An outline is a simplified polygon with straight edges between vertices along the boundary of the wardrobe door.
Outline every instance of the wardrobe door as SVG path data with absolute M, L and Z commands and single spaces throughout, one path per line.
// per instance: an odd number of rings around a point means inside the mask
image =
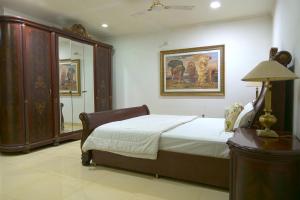
M 1 118 L 0 123 L 0 147 L 6 147 L 25 144 L 24 112 L 23 82 L 22 50 L 22 39 L 21 24 L 14 23 L 0 22 L 0 72 L 0 89 L 1 93 L 0 104 L 0 114 Z
M 111 109 L 111 98 L 112 100 L 111 93 L 111 48 L 104 47 L 102 46 L 96 45 L 95 48 L 95 111 L 103 111 Z
M 94 52 L 93 46 L 82 42 L 76 41 L 66 38 L 60 36 L 58 38 L 59 72 L 58 76 L 59 82 L 60 115 L 60 134 L 69 135 L 75 132 L 81 132 L 82 128 L 82 124 L 79 118 L 80 113 L 84 112 L 91 113 L 95 112 L 94 107 Z
M 28 26 L 24 26 L 23 33 L 23 40 L 24 50 L 23 54 L 24 62 L 25 103 L 26 132 L 26 142 L 33 143 L 53 138 L 54 137 L 53 130 L 53 114 L 51 88 L 51 66 L 52 62 L 51 57 L 51 32 L 44 30 Z

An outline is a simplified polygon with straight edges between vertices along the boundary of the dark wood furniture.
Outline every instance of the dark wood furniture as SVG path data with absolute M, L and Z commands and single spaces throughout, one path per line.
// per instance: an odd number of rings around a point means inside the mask
M 58 80 L 58 37 L 60 36 L 88 44 L 92 45 L 94 49 L 94 73 L 95 107 L 95 111 L 111 110 L 111 54 L 112 46 L 62 30 L 52 27 L 42 25 L 31 21 L 16 17 L 6 16 L 0 16 L 0 90 L 1 94 L 0 103 L 0 152 L 5 152 L 28 151 L 29 149 L 53 143 L 57 144 L 62 141 L 72 139 L 80 139 L 81 135 L 81 131 L 60 134 L 60 109 Z
M 290 81 L 276 81 L 272 82 L 272 111 L 274 115 L 275 116 L 280 118 L 276 124 L 272 127 L 272 129 L 282 131 L 292 132 L 293 126 L 293 95 L 294 81 L 292 80 Z M 286 51 L 280 51 L 279 53 L 277 48 L 272 48 L 270 52 L 270 59 L 278 61 L 280 63 L 288 68 L 289 70 L 294 71 L 293 66 L 289 66 L 290 63 L 292 59 L 292 57 L 290 53 Z M 280 93 L 276 92 L 279 91 Z
M 229 160 L 224 158 L 219 158 L 188 154 L 165 151 L 160 150 L 156 160 L 142 159 L 123 156 L 107 152 L 95 150 L 84 152 L 82 152 L 82 165 L 90 165 L 91 161 L 96 164 L 124 169 L 151 174 L 175 178 L 219 187 L 224 188 L 229 188 Z M 82 146 L 85 141 L 95 128 L 106 123 L 117 121 L 150 114 L 148 107 L 144 105 L 140 107 L 135 107 L 109 111 L 90 113 L 91 114 L 81 113 L 80 116 L 83 126 L 83 131 L 81 145 Z M 259 112 L 263 106 L 263 101 L 266 90 L 263 88 L 258 98 L 254 103 L 255 112 L 250 121 L 256 119 L 256 112 Z
M 158 156 L 156 160 L 143 159 L 123 156 L 107 152 L 94 150 L 82 153 L 82 165 L 90 165 L 91 160 L 96 164 L 146 173 L 156 175 L 169 177 L 211 185 L 223 188 L 228 188 L 229 180 L 229 160 L 227 159 L 193 155 L 164 151 L 159 151 Z M 89 114 L 85 113 L 81 113 L 80 118 L 83 124 L 83 133 L 81 143 L 82 145 L 86 139 L 95 128 L 103 124 L 111 122 L 149 114 L 149 110 L 147 106 L 143 105 L 144 106 L 121 109 L 119 110 L 91 113 Z
M 159 151 L 158 154 L 157 160 L 151 160 L 127 157 L 107 152 L 93 150 L 86 152 L 82 152 L 82 165 L 90 165 L 91 161 L 96 164 L 124 169 L 151 174 L 175 178 L 219 187 L 224 188 L 229 188 L 229 159 L 218 158 L 187 154 L 164 151 Z M 148 107 L 144 105 L 144 106 L 123 109 L 111 111 L 90 113 L 81 113 L 80 116 L 83 126 L 83 133 L 81 142 L 81 146 L 95 128 L 103 124 L 111 122 L 149 114 L 150 113 Z M 258 118 L 264 106 L 264 97 L 267 89 L 263 86 L 258 97 L 253 104 L 255 112 L 251 115 L 247 129 L 248 128 L 256 126 Z M 272 92 L 280 96 L 281 92 L 280 90 L 273 90 Z M 275 116 L 279 119 L 284 119 L 284 115 Z M 282 58 L 281 62 L 286 62 L 286 60 Z M 270 55 L 274 52 L 273 48 Z
M 277 132 L 281 135 L 278 139 L 258 137 L 254 129 L 237 129 L 233 138 L 229 139 L 227 143 L 229 146 L 231 151 L 230 155 L 231 159 L 230 164 L 230 200 L 281 200 L 285 199 L 292 200 L 300 200 L 300 141 L 295 137 L 290 135 L 286 136 L 284 132 Z
M 60 103 L 60 119 L 61 117 L 60 122 L 60 128 L 63 132 L 64 128 L 64 121 L 63 110 L 64 104 L 62 103 Z

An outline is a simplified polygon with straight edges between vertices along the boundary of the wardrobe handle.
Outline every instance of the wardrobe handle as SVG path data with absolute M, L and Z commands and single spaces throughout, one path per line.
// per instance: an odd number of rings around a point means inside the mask
M 49 94 L 51 97 L 52 93 L 52 90 L 50 88 L 49 90 Z

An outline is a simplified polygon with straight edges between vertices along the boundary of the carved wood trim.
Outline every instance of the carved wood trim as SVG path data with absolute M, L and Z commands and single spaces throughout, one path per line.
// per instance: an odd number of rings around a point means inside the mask
M 83 25 L 79 24 L 74 24 L 69 28 L 65 28 L 64 30 L 71 32 L 80 36 L 83 37 L 90 39 L 91 39 L 91 38 L 88 33 L 86 29 Z
M 108 44 L 97 41 L 90 38 L 80 36 L 70 31 L 66 31 L 65 29 L 61 29 L 44 25 L 19 17 L 11 16 L 0 16 L 0 21 L 2 22 L 6 22 L 19 23 L 25 25 L 30 25 L 30 26 L 45 30 L 52 32 L 54 32 L 60 36 L 70 38 L 77 41 L 83 41 L 90 44 L 97 44 L 97 45 L 109 48 L 112 48 L 112 46 Z

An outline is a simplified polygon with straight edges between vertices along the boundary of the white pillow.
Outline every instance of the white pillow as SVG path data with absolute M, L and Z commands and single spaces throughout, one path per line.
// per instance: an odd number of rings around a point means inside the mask
M 245 105 L 243 110 L 240 113 L 235 122 L 233 129 L 239 128 L 240 127 L 249 121 L 249 119 L 252 113 L 254 108 L 252 102 L 249 102 L 249 103 Z

